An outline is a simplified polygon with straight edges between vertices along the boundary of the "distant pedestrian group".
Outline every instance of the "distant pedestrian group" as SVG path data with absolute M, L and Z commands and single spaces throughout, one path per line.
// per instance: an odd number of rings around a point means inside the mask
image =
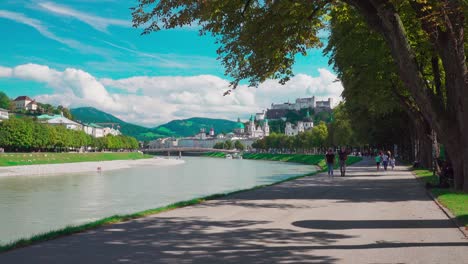
M 344 177 L 346 172 L 346 162 L 349 152 L 345 149 L 347 148 L 342 147 L 338 153 L 338 160 L 340 168 L 340 173 L 341 177 Z M 328 176 L 333 177 L 334 175 L 334 170 L 335 160 L 336 156 L 333 150 L 334 149 L 329 148 L 326 154 L 326 159 L 328 171 Z
M 382 165 L 385 172 L 390 164 L 391 169 L 393 170 L 395 166 L 395 158 L 390 151 L 381 151 L 376 155 L 375 159 L 377 171 L 379 171 Z

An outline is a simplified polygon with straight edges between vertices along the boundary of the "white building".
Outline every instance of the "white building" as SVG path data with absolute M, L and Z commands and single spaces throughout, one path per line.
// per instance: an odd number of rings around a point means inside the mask
M 96 138 L 104 137 L 104 128 L 98 125 L 93 123 L 88 123 L 90 124 L 84 124 L 83 127 L 83 131 L 87 134 L 92 136 Z
M 201 128 L 199 133 L 195 135 L 195 138 L 204 140 L 205 139 L 207 138 L 206 132 L 204 128 Z
M 307 111 L 307 114 L 303 121 L 298 121 L 296 125 L 294 125 L 289 122 L 286 123 L 285 130 L 285 134 L 288 136 L 294 136 L 307 130 L 309 130 L 313 128 L 313 122 L 310 116 L 309 111 Z
M 27 96 L 18 96 L 14 101 L 14 105 L 16 110 L 30 110 L 34 111 L 37 110 L 38 105 L 37 104 L 35 101 Z
M 121 132 L 118 130 L 113 128 L 105 127 L 103 129 L 103 134 L 104 136 L 111 135 L 116 136 L 121 135 Z
M 82 125 L 69 119 L 62 116 L 59 117 L 50 119 L 44 122 L 50 125 L 60 125 L 65 127 L 68 129 L 76 130 L 80 130 L 82 129 Z
M 45 114 L 37 117 L 38 120 L 43 123 L 51 125 L 60 125 L 66 127 L 67 129 L 78 130 L 82 130 L 83 126 L 80 124 L 67 118 L 62 115 L 49 115 Z
M 0 108 L 0 122 L 4 120 L 5 120 L 9 119 L 9 115 L 8 110 Z
M 245 127 L 244 123 L 241 122 L 239 117 L 238 119 L 234 129 L 234 133 L 237 134 L 244 134 L 245 132 Z
M 253 138 L 260 138 L 264 137 L 269 136 L 270 133 L 268 121 L 267 119 L 264 119 L 260 124 L 256 126 L 253 115 L 251 117 L 247 126 L 247 130 L 246 133 L 248 137 Z
M 213 148 L 216 143 L 225 141 L 225 139 L 213 138 L 207 138 L 203 139 L 192 137 L 186 137 L 188 138 L 184 138 L 178 139 L 177 147 L 192 148 Z
M 285 134 L 288 136 L 294 136 L 299 134 L 300 133 L 304 132 L 304 129 L 303 122 L 299 121 L 296 125 L 294 125 L 289 122 L 286 123 L 285 130 Z
M 151 149 L 170 148 L 174 147 L 178 147 L 178 140 L 174 138 L 162 138 L 154 140 L 153 140 L 149 142 L 149 148 Z

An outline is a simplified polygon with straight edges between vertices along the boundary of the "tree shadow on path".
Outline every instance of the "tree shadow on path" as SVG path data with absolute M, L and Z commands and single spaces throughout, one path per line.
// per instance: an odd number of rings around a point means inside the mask
M 210 221 L 197 218 L 185 218 L 149 217 L 125 223 L 117 224 L 87 232 L 50 241 L 0 254 L 0 263 L 118 263 L 122 262 L 137 263 L 286 263 L 334 263 L 337 259 L 327 256 L 311 254 L 307 245 L 329 245 L 343 239 L 351 238 L 352 236 L 331 233 L 323 231 L 302 232 L 289 229 L 273 228 L 261 228 L 257 225 L 269 224 L 265 221 Z
M 410 229 L 419 228 L 454 228 L 455 226 L 451 220 L 447 219 L 437 219 L 435 220 L 310 220 L 298 221 L 291 223 L 295 226 L 306 228 L 314 229 L 335 230 L 358 229 L 405 229 L 412 228 Z

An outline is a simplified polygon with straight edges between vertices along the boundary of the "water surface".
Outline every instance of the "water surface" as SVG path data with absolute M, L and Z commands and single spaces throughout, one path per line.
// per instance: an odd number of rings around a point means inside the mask
M 185 163 L 180 165 L 159 167 L 154 166 L 142 167 L 95 173 L 42 176 L 24 176 L 0 178 L 0 243 L 27 237 L 38 233 L 61 228 L 73 224 L 80 224 L 117 214 L 126 214 L 167 205 L 175 202 L 213 194 L 233 191 L 275 182 L 314 171 L 314 167 L 300 164 L 264 161 L 242 160 L 231 160 L 212 158 L 190 157 L 184 157 Z

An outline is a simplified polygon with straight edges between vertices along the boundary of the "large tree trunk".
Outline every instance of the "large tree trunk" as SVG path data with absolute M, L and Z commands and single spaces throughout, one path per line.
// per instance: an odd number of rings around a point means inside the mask
M 468 191 L 468 163 L 463 161 L 468 160 L 468 137 L 463 136 L 468 127 L 468 78 L 468 74 L 465 60 L 463 23 L 464 21 L 463 10 L 458 1 L 443 1 L 449 6 L 451 13 L 445 14 L 443 27 L 435 26 L 422 18 L 423 29 L 427 32 L 443 64 L 446 78 L 446 84 L 447 108 L 440 107 L 440 103 L 435 103 L 430 91 L 426 88 L 426 81 L 419 70 L 415 54 L 409 43 L 403 24 L 391 1 L 385 0 L 343 0 L 356 7 L 363 14 L 369 25 L 381 33 L 388 44 L 397 66 L 399 76 L 409 90 L 423 116 L 440 137 L 441 141 L 445 146 L 454 163 L 455 188 L 461 190 Z M 411 2 L 415 11 L 421 18 L 425 16 L 424 10 L 416 2 Z

